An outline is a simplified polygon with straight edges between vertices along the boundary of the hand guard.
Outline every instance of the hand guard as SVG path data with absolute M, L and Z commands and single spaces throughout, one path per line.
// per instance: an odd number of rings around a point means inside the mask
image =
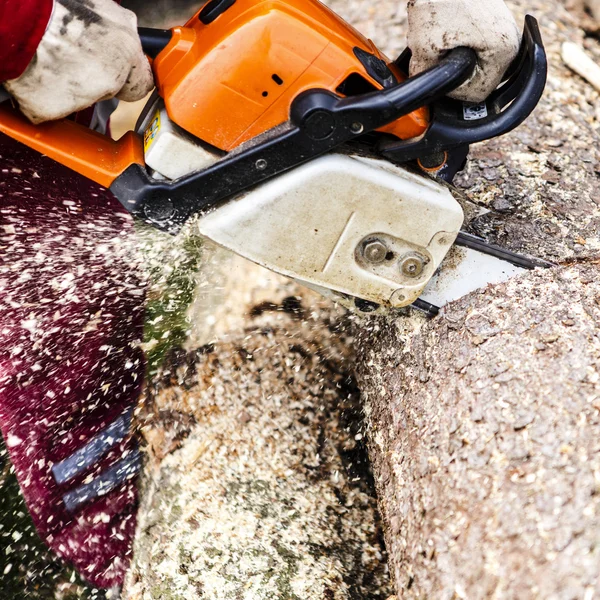
M 417 74 L 435 65 L 448 51 L 461 46 L 472 48 L 478 54 L 478 64 L 472 77 L 449 96 L 460 100 L 478 102 L 484 101 L 500 83 L 504 74 L 518 53 L 520 44 L 520 32 L 512 15 L 503 0 L 411 0 L 408 4 L 408 19 L 409 23 L 408 44 L 413 54 L 411 62 L 411 75 Z
M 53 13 L 46 32 L 31 63 L 20 77 L 5 82 L 5 88 L 17 101 L 22 112 L 34 123 L 61 118 L 87 107 L 98 101 L 114 97 L 127 101 L 133 101 L 143 98 L 153 87 L 152 72 L 148 61 L 143 52 L 137 31 L 137 20 L 134 13 L 120 7 L 112 0 L 56 0 Z

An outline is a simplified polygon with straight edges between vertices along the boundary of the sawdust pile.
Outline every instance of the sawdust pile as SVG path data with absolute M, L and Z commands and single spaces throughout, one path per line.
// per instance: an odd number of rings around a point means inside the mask
M 167 600 L 194 599 L 311 600 L 386 599 L 390 591 L 369 467 L 366 456 L 358 394 L 348 369 L 352 362 L 351 342 L 338 313 L 312 293 L 300 292 L 294 284 L 284 281 L 278 290 L 251 307 L 243 328 L 233 332 L 222 342 L 172 354 L 159 389 L 141 418 L 143 435 L 148 445 L 149 463 L 145 471 L 141 521 L 136 541 L 135 560 L 123 597 L 131 599 L 159 598 Z

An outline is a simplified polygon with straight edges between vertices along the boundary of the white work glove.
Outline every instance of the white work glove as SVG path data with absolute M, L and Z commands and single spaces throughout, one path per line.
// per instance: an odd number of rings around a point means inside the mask
M 142 49 L 137 30 L 137 20 L 134 13 L 119 6 L 112 0 L 55 0 L 54 10 L 46 32 L 31 63 L 20 77 L 5 82 L 4 87 L 16 99 L 22 112 L 34 123 L 61 118 L 102 100 L 114 97 L 127 101 L 133 101 L 143 98 L 153 87 L 152 71 Z
M 520 44 L 520 32 L 512 15 L 503 0 L 410 0 L 408 4 L 408 46 L 412 50 L 411 75 L 417 74 L 435 65 L 451 50 L 461 46 L 470 48 L 476 51 L 478 58 L 478 64 L 472 77 L 450 95 L 459 100 L 478 102 L 484 101 L 501 82 L 504 74 L 518 53 Z

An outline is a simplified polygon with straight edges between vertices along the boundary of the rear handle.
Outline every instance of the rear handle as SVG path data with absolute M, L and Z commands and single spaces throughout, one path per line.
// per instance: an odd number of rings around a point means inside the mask
M 134 164 L 145 166 L 143 143 L 142 137 L 132 132 L 127 132 L 119 141 L 114 141 L 110 138 L 68 119 L 63 119 L 37 125 L 33 125 L 14 107 L 8 102 L 0 104 L 0 132 L 26 145 L 107 188 L 129 167 Z M 139 33 L 144 51 L 151 58 L 155 58 L 169 44 L 173 33 L 169 30 L 140 28 Z
M 29 121 L 15 108 L 8 101 L 0 105 L 0 132 L 1 132 L 83 175 L 93 181 L 107 188 L 129 167 L 134 164 L 144 165 L 144 154 L 142 137 L 130 131 L 117 141 L 70 120 L 64 119 L 34 125 Z
M 173 34 L 171 30 L 144 28 L 138 28 L 138 32 L 145 54 L 154 59 L 168 45 L 172 38 Z

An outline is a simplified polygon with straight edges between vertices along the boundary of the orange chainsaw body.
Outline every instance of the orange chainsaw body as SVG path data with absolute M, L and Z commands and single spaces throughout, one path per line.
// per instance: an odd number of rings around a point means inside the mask
M 196 14 L 184 27 L 174 29 L 172 40 L 154 61 L 154 69 L 157 86 L 172 120 L 185 130 L 221 150 L 229 151 L 288 120 L 292 101 L 303 91 L 319 88 L 345 95 L 340 90 L 350 77 L 362 78 L 363 88 L 382 89 L 382 85 L 372 77 L 355 53 L 356 47 L 384 61 L 400 82 L 406 78 L 374 45 L 317 0 L 238 0 L 212 22 L 204 25 Z M 387 126 L 383 130 L 402 139 L 417 137 L 428 127 L 428 109 L 420 109 Z
M 173 122 L 202 141 L 227 152 L 288 121 L 293 100 L 302 92 L 313 89 L 326 89 L 341 96 L 358 94 L 385 88 L 358 57 L 357 50 L 382 65 L 400 83 L 407 77 L 367 39 L 317 0 L 226 0 L 228 7 L 207 25 L 200 18 L 209 1 L 184 26 L 172 29 L 172 38 L 153 61 L 156 85 Z M 131 164 L 144 164 L 142 136 L 131 132 L 117 143 L 67 119 L 33 126 L 17 111 L 5 104 L 0 107 L 0 131 L 107 187 Z M 415 138 L 425 132 L 429 125 L 429 108 L 422 107 L 379 130 L 403 140 Z

